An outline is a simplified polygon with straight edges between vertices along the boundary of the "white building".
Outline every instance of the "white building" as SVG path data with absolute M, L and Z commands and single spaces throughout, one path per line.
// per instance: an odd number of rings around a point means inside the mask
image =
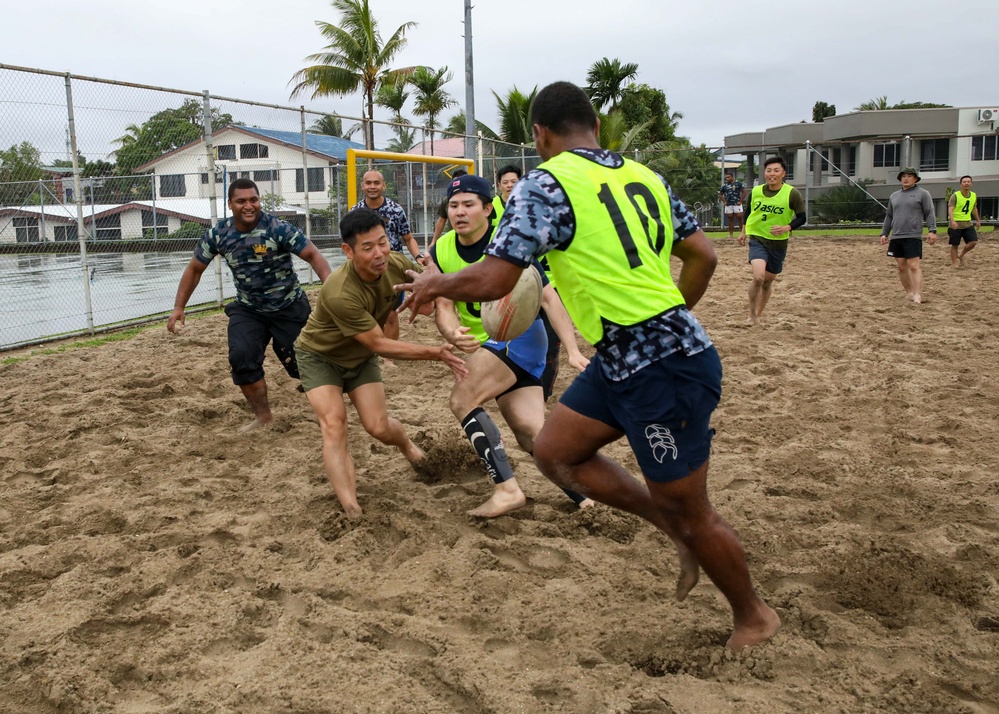
M 304 155 L 301 133 L 230 125 L 213 134 L 216 193 L 222 195 L 227 184 L 237 178 L 249 178 L 256 182 L 262 195 L 271 194 L 282 197 L 285 203 L 297 206 L 305 205 L 306 168 L 310 203 L 321 205 L 329 202 L 328 188 L 336 185 L 336 176 L 349 148 L 364 149 L 363 145 L 337 137 L 307 133 Z M 155 177 L 156 199 L 193 198 L 207 199 L 210 195 L 207 148 L 203 139 L 178 148 L 136 168 L 137 173 L 151 172 Z
M 962 175 L 972 176 L 982 218 L 996 220 L 999 213 L 999 100 L 988 107 L 942 108 L 861 111 L 827 118 L 819 123 L 804 122 L 773 127 L 761 132 L 750 132 L 725 137 L 725 155 L 742 154 L 747 158 L 748 186 L 762 173 L 762 164 L 766 157 L 780 154 L 788 164 L 788 182 L 814 199 L 832 188 L 848 182 L 847 178 L 872 182 L 867 191 L 883 202 L 899 185 L 896 176 L 902 167 L 916 167 L 922 179 L 919 185 L 929 191 L 934 200 L 938 217 L 946 216 L 946 193 L 948 188 L 957 189 Z

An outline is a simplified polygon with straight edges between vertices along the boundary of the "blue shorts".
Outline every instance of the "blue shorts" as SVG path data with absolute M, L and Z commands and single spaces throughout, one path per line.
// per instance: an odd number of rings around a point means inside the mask
M 667 482 L 686 477 L 708 460 L 714 431 L 710 426 L 710 418 L 721 397 L 721 361 L 714 346 L 689 357 L 681 351 L 646 366 L 630 377 L 620 381 L 609 380 L 604 376 L 599 355 L 591 361 L 586 370 L 576 378 L 560 399 L 561 403 L 579 414 L 601 422 L 625 434 L 645 477 L 652 482 Z
M 547 343 L 547 336 L 543 322 L 538 317 L 523 334 L 510 341 L 502 342 L 491 339 L 487 340 L 482 346 L 498 356 L 520 378 L 521 372 L 527 374 L 539 384 L 546 365 Z
M 787 241 L 780 241 L 784 244 L 780 248 L 767 244 L 760 240 L 754 237 L 749 237 L 749 256 L 748 260 L 750 263 L 754 260 L 766 260 L 766 271 L 774 275 L 782 273 L 783 263 L 786 257 Z

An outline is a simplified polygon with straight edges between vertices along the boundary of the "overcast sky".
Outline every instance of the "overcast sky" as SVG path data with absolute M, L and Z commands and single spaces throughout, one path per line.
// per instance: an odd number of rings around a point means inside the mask
M 501 95 L 514 86 L 526 91 L 559 79 L 583 84 L 588 66 L 603 56 L 639 64 L 638 81 L 663 89 L 673 110 L 681 112 L 680 133 L 709 146 L 719 146 L 724 136 L 809 119 L 816 99 L 834 104 L 841 115 L 870 98 L 886 95 L 890 101 L 934 101 L 959 106 L 998 106 L 996 0 L 965 0 L 957 4 L 930 0 L 801 0 L 785 3 L 643 0 L 589 3 L 510 0 L 478 3 L 473 12 L 476 117 L 496 127 L 494 90 Z M 289 80 L 324 43 L 314 20 L 337 21 L 332 6 L 319 0 L 241 0 L 233 3 L 214 0 L 93 0 L 71 3 L 64 0 L 2 1 L 5 29 L 1 63 L 194 91 L 206 89 L 217 95 L 359 115 L 360 97 L 289 100 Z M 464 106 L 463 0 L 370 0 L 384 39 L 406 20 L 417 23 L 395 65 L 447 66 L 455 72 L 448 91 Z M 27 110 L 21 82 L 0 87 L 0 118 L 9 125 L 0 135 L 6 145 L 18 137 L 10 137 L 10 118 Z M 107 117 L 108 122 L 141 123 L 152 111 L 139 105 L 133 116 Z M 387 112 L 376 108 L 376 118 L 387 118 Z

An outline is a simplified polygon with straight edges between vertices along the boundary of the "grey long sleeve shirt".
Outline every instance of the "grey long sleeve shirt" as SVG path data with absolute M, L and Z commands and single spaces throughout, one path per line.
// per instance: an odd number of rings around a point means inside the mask
M 924 220 L 930 232 L 936 232 L 936 220 L 932 200 L 929 193 L 924 189 L 915 186 L 909 189 L 898 190 L 892 194 L 889 200 L 884 224 L 881 232 L 886 237 L 890 236 L 895 239 L 916 238 L 921 238 Z

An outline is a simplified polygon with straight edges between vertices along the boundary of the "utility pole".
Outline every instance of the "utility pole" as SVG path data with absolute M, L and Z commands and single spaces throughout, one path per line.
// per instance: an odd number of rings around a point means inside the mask
M 474 86 L 472 29 L 471 0 L 464 0 L 464 28 L 465 50 L 465 123 L 464 154 L 465 158 L 471 158 L 475 155 L 476 143 L 474 100 Z

